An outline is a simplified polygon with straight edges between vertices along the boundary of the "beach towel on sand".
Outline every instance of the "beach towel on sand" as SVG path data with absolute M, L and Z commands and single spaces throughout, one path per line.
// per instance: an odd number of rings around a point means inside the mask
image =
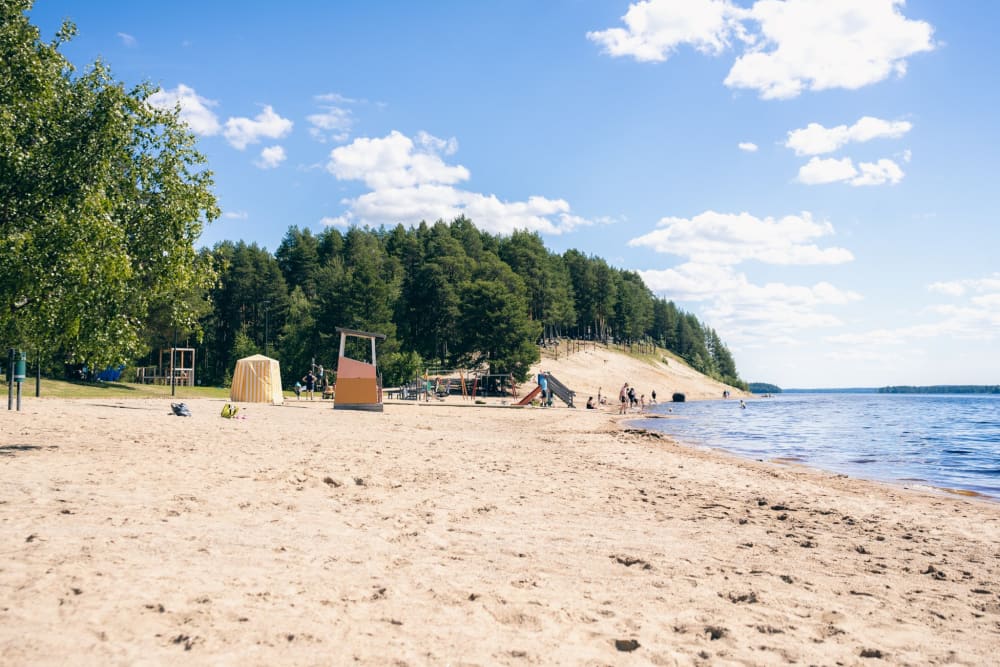
M 172 403 L 171 406 L 172 411 L 175 416 L 179 416 L 190 417 L 191 415 L 190 409 L 183 403 Z

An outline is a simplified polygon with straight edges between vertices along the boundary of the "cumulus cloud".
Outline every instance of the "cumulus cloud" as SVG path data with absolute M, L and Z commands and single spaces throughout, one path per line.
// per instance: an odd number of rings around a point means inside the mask
M 690 219 L 669 217 L 661 220 L 656 230 L 631 240 L 629 246 L 648 247 L 658 252 L 682 256 L 686 261 L 673 268 L 638 271 L 649 289 L 675 300 L 704 303 L 703 312 L 728 339 L 738 342 L 760 339 L 789 338 L 797 331 L 807 328 L 838 326 L 841 319 L 823 310 L 831 306 L 841 306 L 861 299 L 861 295 L 824 282 L 808 286 L 771 282 L 761 285 L 753 283 L 735 267 L 749 260 L 775 265 L 833 265 L 852 261 L 852 252 L 840 247 L 819 248 L 817 239 L 834 234 L 833 225 L 826 221 L 816 221 L 809 212 L 778 218 L 758 218 L 747 213 L 729 214 L 707 211 Z
M 739 149 L 746 152 L 755 152 L 758 150 L 758 146 L 754 143 L 750 142 L 741 142 L 737 145 Z
M 863 186 L 889 184 L 894 185 L 900 183 L 904 176 L 904 172 L 894 161 L 887 159 L 881 159 L 874 163 L 867 163 L 863 162 L 858 164 L 859 174 L 850 180 L 850 184 L 854 186 Z
M 227 211 L 223 214 L 223 218 L 227 219 L 242 220 L 248 219 L 248 213 L 245 211 Z
M 900 183 L 905 174 L 893 160 L 881 159 L 874 163 L 860 162 L 856 168 L 850 158 L 835 159 L 812 157 L 808 163 L 800 168 L 797 179 L 800 183 L 811 185 L 846 182 L 853 186 L 867 186 L 889 184 L 894 185 Z
M 316 100 L 322 102 L 334 104 L 357 104 L 360 100 L 347 97 L 335 92 L 331 92 L 314 96 Z
M 627 27 L 588 32 L 586 37 L 602 46 L 605 52 L 613 56 L 630 56 L 639 61 L 660 62 L 666 60 L 679 45 L 688 44 L 705 53 L 718 54 L 730 45 L 731 35 L 742 30 L 737 19 L 744 15 L 744 11 L 734 6 L 727 0 L 645 0 L 631 4 L 622 19 Z
M 452 184 L 469 179 L 469 171 L 461 165 L 454 166 L 446 164 L 432 146 L 428 146 L 426 142 L 418 146 L 408 137 L 397 131 L 392 131 L 388 136 L 381 138 L 358 138 L 349 145 L 336 148 L 331 151 L 327 169 L 340 180 L 361 180 L 374 190 L 424 185 Z
M 968 279 L 952 281 L 936 282 L 927 286 L 929 291 L 955 297 L 961 297 L 970 292 L 978 294 L 991 293 L 1000 294 L 1000 273 L 995 273 L 988 277 L 977 279 Z
M 244 150 L 248 145 L 258 143 L 264 138 L 279 139 L 291 132 L 294 122 L 277 114 L 270 105 L 266 105 L 262 112 L 252 119 L 244 117 L 232 117 L 226 121 L 223 135 L 231 145 L 239 150 Z
M 307 120 L 310 124 L 309 133 L 316 140 L 324 143 L 328 141 L 341 142 L 345 141 L 349 138 L 354 122 L 353 112 L 347 106 L 357 103 L 357 100 L 345 97 L 337 93 L 328 93 L 315 96 L 316 101 L 321 102 L 321 111 L 307 116 Z
M 258 160 L 253 163 L 261 169 L 273 169 L 280 165 L 286 158 L 286 154 L 284 148 L 278 144 L 274 146 L 267 147 L 262 150 Z
M 331 150 L 327 170 L 339 180 L 361 181 L 371 190 L 355 198 L 343 200 L 348 209 L 340 215 L 323 218 L 324 225 L 368 224 L 372 225 L 415 224 L 421 221 L 448 220 L 463 215 L 473 220 L 479 228 L 495 233 L 507 233 L 523 229 L 551 234 L 563 233 L 592 222 L 571 212 L 569 202 L 534 195 L 525 201 L 505 201 L 492 194 L 482 194 L 455 187 L 470 178 L 469 170 L 461 165 L 449 164 L 441 157 L 454 153 L 458 146 L 456 139 L 441 139 L 423 132 L 417 134 L 416 141 L 396 130 L 381 138 L 363 137 Z
M 173 109 L 180 105 L 180 119 L 186 123 L 197 134 L 203 136 L 210 136 L 218 134 L 222 130 L 216 114 L 210 109 L 218 104 L 215 101 L 199 96 L 194 89 L 183 84 L 179 84 L 174 90 L 162 89 L 150 95 L 147 101 L 153 107 L 165 109 Z
M 847 250 L 839 247 L 821 248 L 814 243 L 815 239 L 834 234 L 832 223 L 815 221 L 809 212 L 779 218 L 758 218 L 747 213 L 729 214 L 707 211 L 690 219 L 673 217 L 663 218 L 657 225 L 658 229 L 629 241 L 628 245 L 634 247 L 647 247 L 659 252 L 684 256 L 699 264 L 732 265 L 749 260 L 755 260 L 770 264 L 789 265 L 837 264 L 852 261 L 853 255 Z
M 121 40 L 123 45 L 129 48 L 133 48 L 137 46 L 137 39 L 133 36 L 127 33 L 121 32 L 115 33 Z
M 753 338 L 787 337 L 795 332 L 810 328 L 839 326 L 843 323 L 837 316 L 822 311 L 825 307 L 842 305 L 861 300 L 861 295 L 852 291 L 842 290 L 826 282 L 817 283 L 811 286 L 791 285 L 779 282 L 771 282 L 761 285 L 751 283 L 745 274 L 738 272 L 731 266 L 718 266 L 690 262 L 671 269 L 638 271 L 649 289 L 675 300 L 705 303 L 704 313 L 718 329 L 726 331 L 726 338 L 741 342 Z
M 332 106 L 326 106 L 321 112 L 308 115 L 307 119 L 311 126 L 309 130 L 311 136 L 322 142 L 331 141 L 344 142 L 350 135 L 350 130 L 354 121 L 352 112 L 348 109 Z
M 934 318 L 930 321 L 902 327 L 877 329 L 860 333 L 832 336 L 827 339 L 830 343 L 849 345 L 888 346 L 910 345 L 915 340 L 944 337 L 955 339 L 988 341 L 1000 338 L 1000 273 L 995 273 L 983 278 L 967 279 L 931 283 L 928 288 L 931 292 L 952 298 L 954 302 L 934 304 L 926 309 L 926 313 Z
M 908 19 L 899 11 L 905 0 L 840 0 L 833 2 L 822 0 L 761 0 L 752 5 L 751 14 L 760 27 L 760 41 L 737 59 L 724 82 L 729 87 L 754 89 L 765 99 L 795 97 L 804 90 L 820 91 L 834 88 L 857 89 L 883 80 L 892 75 L 903 76 L 906 71 L 908 56 L 934 49 L 931 24 Z
M 817 123 L 809 123 L 807 127 L 790 131 L 785 146 L 794 150 L 797 155 L 817 155 L 835 151 L 851 142 L 862 143 L 878 138 L 900 138 L 912 129 L 912 124 L 906 121 L 890 121 L 868 116 L 860 118 L 853 126 L 840 125 L 832 128 L 827 128 Z
M 755 90 L 764 99 L 788 99 L 806 90 L 818 91 L 835 88 L 855 89 L 906 73 L 907 57 L 935 49 L 930 23 L 907 18 L 900 12 L 905 0 L 759 0 L 746 10 L 727 0 L 643 0 L 632 3 L 622 19 L 625 26 L 587 33 L 587 37 L 602 46 L 605 53 L 618 57 L 628 56 L 642 62 L 662 62 L 681 45 L 689 45 L 704 53 L 719 54 L 732 46 L 743 48 L 723 82 L 729 87 Z
M 858 173 L 850 158 L 839 159 L 814 157 L 805 165 L 800 168 L 797 181 L 810 185 L 823 184 L 844 181 L 856 177 Z

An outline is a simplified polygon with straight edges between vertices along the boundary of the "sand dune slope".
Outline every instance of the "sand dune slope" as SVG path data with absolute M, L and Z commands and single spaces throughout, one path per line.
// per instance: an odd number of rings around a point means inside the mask
M 669 400 L 674 391 L 684 393 L 688 400 L 711 399 L 720 399 L 724 390 L 728 389 L 735 398 L 747 394 L 705 376 L 679 361 L 672 360 L 648 362 L 602 346 L 591 346 L 570 354 L 560 354 L 556 359 L 551 352 L 546 352 L 541 362 L 533 367 L 533 376 L 543 369 L 551 373 L 581 397 L 581 405 L 585 403 L 588 396 L 596 397 L 599 391 L 610 399 L 617 399 L 619 390 L 626 381 L 639 392 L 649 397 L 654 389 L 659 401 Z

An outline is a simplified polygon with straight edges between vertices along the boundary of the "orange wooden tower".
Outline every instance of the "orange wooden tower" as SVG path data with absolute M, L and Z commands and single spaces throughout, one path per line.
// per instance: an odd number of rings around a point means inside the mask
M 382 391 L 377 374 L 375 340 L 385 340 L 385 334 L 366 332 L 338 327 L 335 330 L 341 334 L 338 361 L 334 409 L 344 409 L 378 411 L 383 411 Z M 351 359 L 345 356 L 346 339 L 350 336 L 369 339 L 371 344 L 371 363 Z

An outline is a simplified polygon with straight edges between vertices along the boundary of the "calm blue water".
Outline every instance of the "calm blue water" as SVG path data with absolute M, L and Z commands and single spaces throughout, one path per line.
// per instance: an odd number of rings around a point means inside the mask
M 639 419 L 634 423 L 643 428 L 665 432 L 681 442 L 722 449 L 745 457 L 764 460 L 785 459 L 859 478 L 969 490 L 1000 500 L 1000 396 L 844 394 L 783 394 L 770 398 L 749 398 L 746 409 L 740 409 L 738 400 L 661 403 L 650 408 L 649 412 L 672 415 L 670 419 Z

